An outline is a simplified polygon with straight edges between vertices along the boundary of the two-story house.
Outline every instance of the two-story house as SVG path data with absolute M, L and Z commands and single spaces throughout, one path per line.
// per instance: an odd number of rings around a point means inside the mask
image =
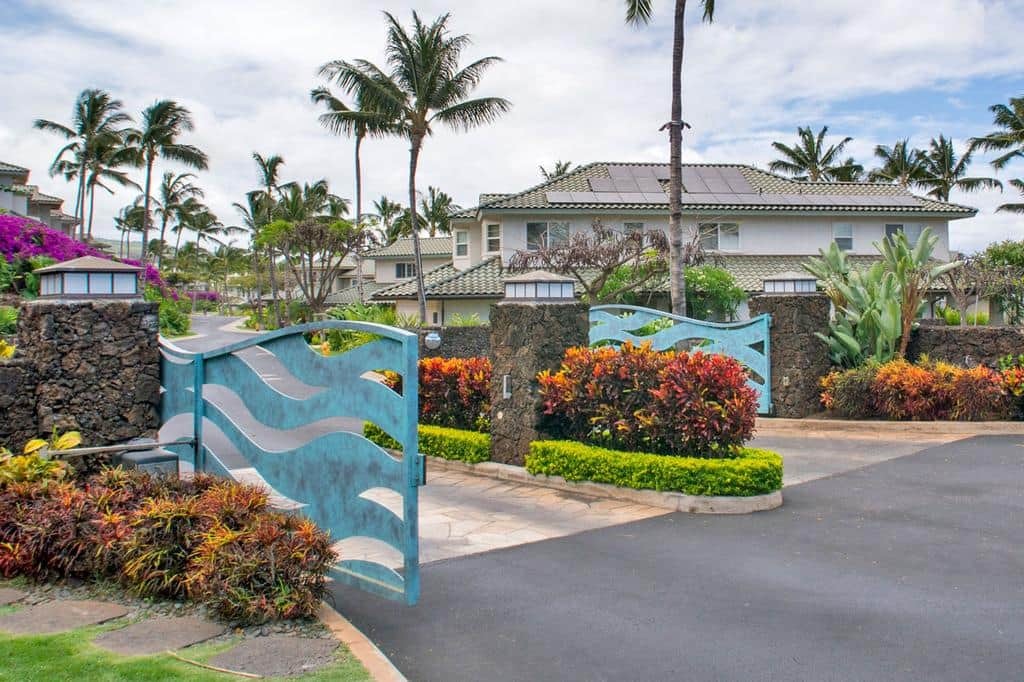
M 762 291 L 764 277 L 800 270 L 803 262 L 834 242 L 849 253 L 854 263 L 868 263 L 878 259 L 873 243 L 901 230 L 913 239 L 927 226 L 938 236 L 935 258 L 949 259 L 949 222 L 976 215 L 976 209 L 915 195 L 897 185 L 861 182 L 812 182 L 791 180 L 750 166 L 727 164 L 685 164 L 682 169 L 684 221 L 692 230 L 699 226 L 703 245 L 712 263 L 728 269 L 748 293 Z M 668 164 L 642 163 L 590 163 L 562 176 L 513 194 L 481 194 L 478 206 L 452 215 L 451 263 L 425 272 L 428 317 L 444 322 L 453 314 L 477 314 L 486 321 L 491 304 L 502 298 L 508 260 L 518 250 L 536 248 L 537 244 L 564 239 L 578 230 L 589 230 L 595 218 L 620 230 L 668 229 Z M 376 292 L 375 300 L 393 300 L 403 313 L 416 310 L 415 282 L 408 282 Z
M 29 169 L 0 161 L 0 209 L 10 213 L 35 219 L 53 229 L 72 235 L 78 222 L 74 217 L 63 212 L 63 199 L 42 193 L 37 186 L 27 184 L 30 173 Z

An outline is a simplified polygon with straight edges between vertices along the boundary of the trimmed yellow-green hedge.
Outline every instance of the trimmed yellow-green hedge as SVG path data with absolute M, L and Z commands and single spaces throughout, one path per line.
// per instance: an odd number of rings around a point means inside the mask
M 490 438 L 488 434 L 438 426 L 419 424 L 418 429 L 420 453 L 445 459 L 474 463 L 484 462 L 490 460 Z M 364 436 L 369 440 L 384 448 L 401 449 L 401 445 L 375 424 L 367 422 L 364 426 Z
M 525 467 L 531 474 L 559 476 L 569 481 L 587 481 L 637 489 L 649 489 L 705 496 L 751 496 L 771 493 L 782 487 L 783 460 L 779 454 L 763 449 L 743 448 L 739 457 L 724 459 L 699 458 L 624 452 L 568 441 L 536 441 L 531 444 Z

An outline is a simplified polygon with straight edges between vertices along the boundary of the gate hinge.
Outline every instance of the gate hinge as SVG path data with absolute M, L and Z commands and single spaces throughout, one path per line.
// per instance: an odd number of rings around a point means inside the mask
M 419 479 L 416 485 L 422 486 L 426 484 L 427 460 L 426 456 L 421 453 L 418 456 L 419 467 L 418 465 Z

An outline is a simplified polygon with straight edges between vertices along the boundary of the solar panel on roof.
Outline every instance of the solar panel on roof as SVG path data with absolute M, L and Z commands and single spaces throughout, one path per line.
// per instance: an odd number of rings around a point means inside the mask
M 570 192 L 546 192 L 545 194 L 546 200 L 550 203 L 572 203 L 572 198 Z
M 654 173 L 654 177 L 659 180 L 666 180 L 670 179 L 670 170 L 668 165 L 660 165 L 653 168 Z
M 640 190 L 635 179 L 614 179 L 615 191 L 624 192 L 636 192 Z
M 662 189 L 660 182 L 652 176 L 650 177 L 637 178 L 637 184 L 640 192 L 660 192 Z
M 633 178 L 632 167 L 619 165 L 609 165 L 608 168 L 609 175 L 613 178 Z
M 729 185 L 731 191 L 738 194 L 748 194 L 753 193 L 753 189 L 746 178 L 738 168 L 727 168 L 722 171 L 723 180 Z
M 649 203 L 660 204 L 667 203 L 668 199 L 664 192 L 654 193 L 650 193 L 644 192 L 643 195 L 645 199 L 645 203 Z
M 570 192 L 572 203 L 584 203 L 591 202 L 595 201 L 595 193 L 591 192 Z
M 592 190 L 596 192 L 604 192 L 615 191 L 614 183 L 612 178 L 590 178 L 588 182 Z
M 595 194 L 597 203 L 620 203 L 624 201 L 621 195 L 616 192 L 599 192 Z
M 645 193 L 637 192 L 623 192 L 621 195 L 623 203 L 648 203 Z

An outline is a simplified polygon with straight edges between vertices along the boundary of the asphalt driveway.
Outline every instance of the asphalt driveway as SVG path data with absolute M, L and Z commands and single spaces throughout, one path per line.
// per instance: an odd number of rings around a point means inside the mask
M 980 437 L 937 446 L 908 456 L 787 488 L 784 508 L 737 518 L 676 514 L 424 566 L 422 604 L 411 609 L 340 586 L 333 588 L 338 609 L 368 634 L 411 680 L 466 680 L 999 680 L 1024 679 L 1024 451 L 1021 437 Z

